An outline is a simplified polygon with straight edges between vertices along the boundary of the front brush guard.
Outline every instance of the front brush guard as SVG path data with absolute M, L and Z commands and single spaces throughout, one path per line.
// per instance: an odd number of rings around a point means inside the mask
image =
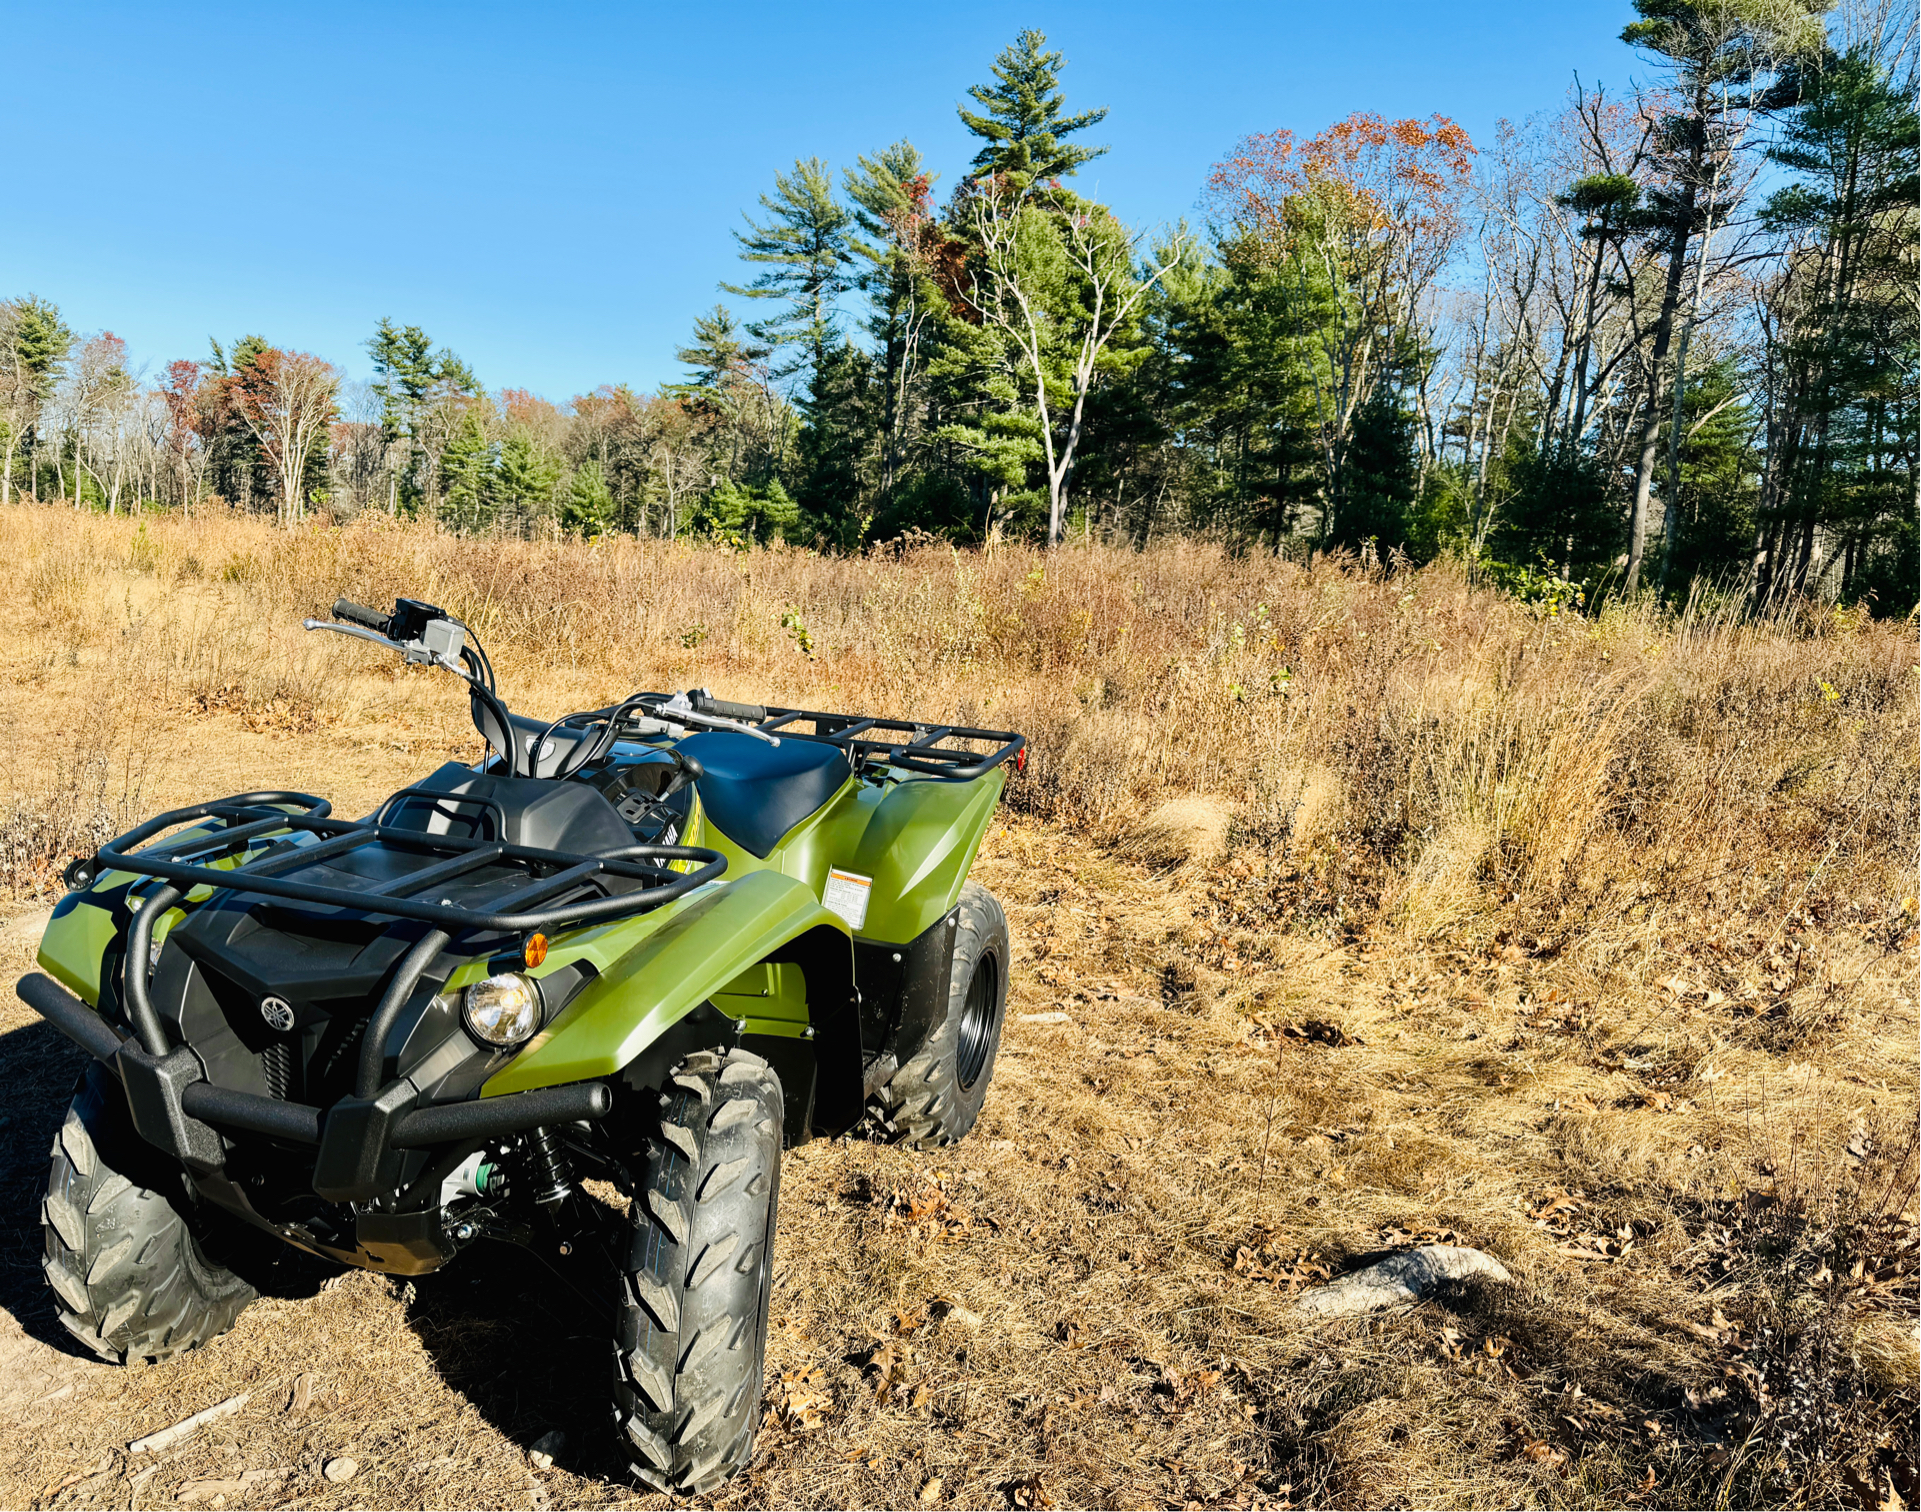
M 404 1078 L 373 1099 L 345 1098 L 327 1110 L 220 1087 L 207 1082 L 197 1056 L 184 1046 L 156 1058 L 135 1042 L 123 1039 L 99 1015 L 46 975 L 30 972 L 16 986 L 20 998 L 62 1033 L 107 1065 L 122 1082 L 136 1130 L 150 1143 L 174 1156 L 198 1175 L 219 1170 L 226 1157 L 221 1127 L 319 1148 L 315 1177 L 316 1194 L 333 1201 L 365 1201 L 385 1190 L 379 1182 L 393 1151 L 488 1139 L 545 1125 L 599 1119 L 612 1109 L 612 1093 L 603 1082 L 584 1082 L 451 1104 L 412 1108 L 418 1090 Z

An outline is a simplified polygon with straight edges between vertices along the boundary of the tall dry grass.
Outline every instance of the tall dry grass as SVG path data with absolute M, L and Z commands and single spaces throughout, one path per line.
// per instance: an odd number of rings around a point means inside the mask
M 343 595 L 377 605 L 404 594 L 437 601 L 472 624 L 494 654 L 508 700 L 542 716 L 637 687 L 705 685 L 730 696 L 1018 728 L 1032 740 L 1032 763 L 1009 791 L 1016 809 L 1123 843 L 1172 799 L 1218 809 L 1277 907 L 1348 930 L 1383 919 L 1430 938 L 1515 905 L 1621 938 L 1674 910 L 1760 912 L 1905 898 L 1915 858 L 1918 779 L 1915 631 L 1837 610 L 1749 623 L 1732 614 L 1616 606 L 1591 619 L 1542 616 L 1441 566 L 1391 576 L 1182 542 L 1139 553 L 1103 548 L 961 552 L 931 545 L 855 559 L 618 539 L 596 543 L 473 540 L 388 521 L 285 533 L 240 516 L 126 522 L 23 506 L 0 514 L 0 548 L 26 590 L 17 656 L 135 675 L 139 695 L 192 711 L 231 710 L 296 729 L 404 710 L 460 738 L 460 701 L 335 640 L 301 634 L 297 623 Z
M 480 628 L 514 705 L 547 717 L 634 689 L 708 685 L 724 695 L 1020 728 L 1035 745 L 978 863 L 1013 922 L 1012 1018 L 980 1130 L 939 1162 L 858 1141 L 803 1147 L 788 1158 L 763 1454 L 722 1499 L 745 1505 L 1871 1505 L 1914 1487 L 1916 647 L 1913 628 L 1823 612 L 1759 623 L 1622 606 L 1590 619 L 1544 618 L 1443 568 L 1392 576 L 1179 546 L 958 554 L 931 546 L 855 560 L 644 543 L 494 543 L 384 522 L 284 533 L 241 518 L 118 520 L 26 507 L 0 512 L 0 548 L 18 586 L 0 654 L 1 887 L 50 896 L 61 860 L 142 810 L 272 782 L 361 804 L 477 741 L 448 679 L 297 625 L 334 600 L 435 599 Z M 321 1458 L 353 1453 L 392 1503 L 520 1504 L 539 1495 L 523 1450 L 553 1426 L 577 1437 L 551 1495 L 578 1505 L 634 1502 L 598 1449 L 600 1355 L 510 1257 L 473 1293 L 461 1272 L 412 1288 L 362 1274 L 319 1298 L 261 1303 L 228 1339 L 169 1371 L 103 1378 L 0 1436 L 0 1493 L 23 1503 L 101 1463 L 131 1438 L 250 1385 L 260 1388 L 234 1464 L 297 1467 L 286 1505 L 341 1505 Z M 1517 1286 L 1329 1329 L 1302 1321 L 1293 1292 L 1374 1248 L 1449 1237 L 1499 1255 Z M 32 1282 L 38 1188 L 68 1069 L 31 1030 L 0 1037 L 0 1072 L 45 1084 L 0 1137 L 22 1177 L 0 1187 L 2 1270 Z M 151 1483 L 162 1499 L 231 1469 L 212 1441 Z M 280 1386 L 311 1370 L 328 1407 L 304 1419 L 280 1411 Z M 31 941 L 0 933 L 23 970 Z

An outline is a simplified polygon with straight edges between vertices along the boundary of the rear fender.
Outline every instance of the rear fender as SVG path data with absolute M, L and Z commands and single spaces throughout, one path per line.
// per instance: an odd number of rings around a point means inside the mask
M 917 779 L 901 782 L 883 797 L 862 836 L 850 869 L 873 879 L 867 911 L 859 932 L 864 939 L 904 945 L 918 938 L 955 904 L 1006 781 L 1003 770 L 997 768 L 972 781 Z
M 846 923 L 826 910 L 806 883 L 764 869 L 702 891 L 600 972 L 522 1052 L 484 1084 L 483 1097 L 624 1074 L 658 1045 L 683 1052 L 732 1039 L 770 1057 L 803 1124 L 809 1101 L 815 1104 L 813 1121 L 828 1130 L 848 1126 L 858 1117 L 861 1052 L 854 1002 L 851 941 Z M 845 1105 L 849 1087 L 855 1104 L 851 1117 Z

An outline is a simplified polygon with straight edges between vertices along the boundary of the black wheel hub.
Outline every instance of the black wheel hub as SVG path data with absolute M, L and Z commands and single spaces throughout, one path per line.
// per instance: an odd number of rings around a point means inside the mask
M 959 1023 L 957 1041 L 957 1080 L 962 1090 L 970 1090 L 985 1069 L 993 1042 L 999 1008 L 998 960 L 991 954 L 983 954 L 976 962 Z

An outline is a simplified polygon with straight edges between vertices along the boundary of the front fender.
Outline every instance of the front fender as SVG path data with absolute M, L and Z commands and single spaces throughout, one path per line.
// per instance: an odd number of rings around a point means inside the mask
M 762 869 L 697 895 L 600 974 L 516 1058 L 483 1084 L 484 1097 L 615 1075 L 682 1018 L 800 936 L 825 927 L 848 939 L 848 925 L 825 909 L 805 882 Z M 809 1012 L 818 1019 L 825 1006 L 809 1002 Z

